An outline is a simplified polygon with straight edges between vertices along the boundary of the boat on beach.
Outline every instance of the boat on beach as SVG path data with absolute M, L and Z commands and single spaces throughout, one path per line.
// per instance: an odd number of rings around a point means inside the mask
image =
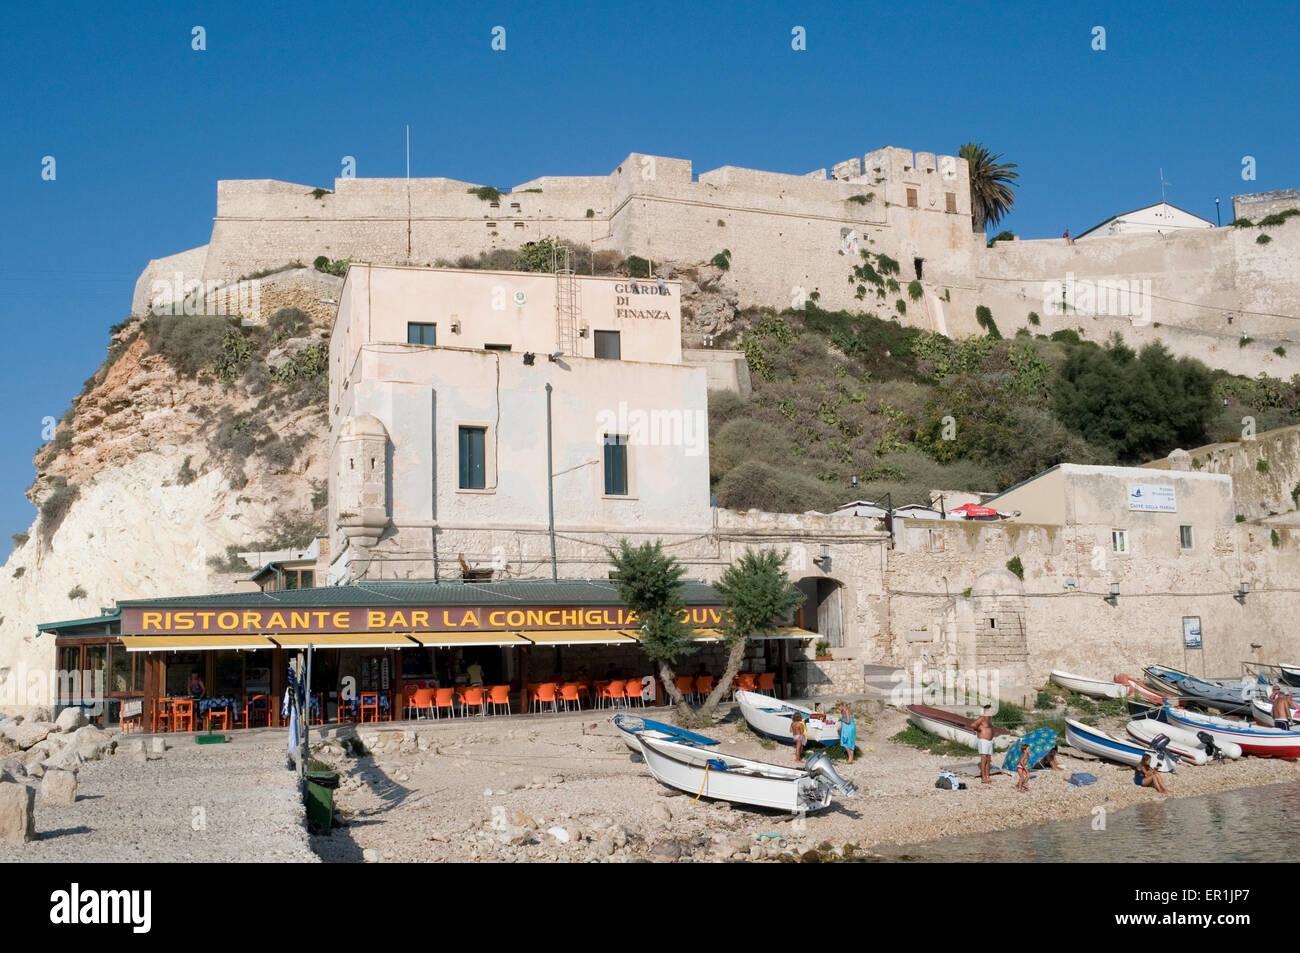
M 1131 702 L 1129 708 L 1131 719 L 1127 733 L 1147 743 L 1158 734 L 1166 734 L 1171 740 L 1170 750 L 1176 750 L 1174 746 L 1200 748 L 1213 758 L 1219 755 L 1229 759 L 1239 759 L 1243 754 L 1241 747 L 1234 742 L 1218 741 L 1210 733 L 1169 722 L 1165 716 L 1165 708 L 1161 707 L 1143 707 Z
M 1128 688 L 1129 697 L 1135 697 L 1156 705 L 1162 704 L 1169 698 L 1178 696 L 1170 696 L 1150 687 L 1138 679 L 1126 674 L 1121 673 L 1114 676 L 1114 681 L 1119 684 L 1124 685 Z
M 1232 742 L 1240 746 L 1243 753 L 1260 757 L 1274 757 L 1292 760 L 1300 757 L 1300 731 L 1292 731 L 1256 725 L 1251 722 L 1191 712 L 1186 709 L 1166 706 L 1164 712 L 1170 723 L 1208 732 L 1221 744 Z
M 977 748 L 977 734 L 969 728 L 974 720 L 951 712 L 923 705 L 910 705 L 905 708 L 910 722 L 925 732 L 973 749 Z M 1005 750 L 1015 738 L 1015 735 L 995 725 L 994 744 L 995 750 Z
M 1250 710 L 1250 698 L 1254 691 L 1254 683 L 1241 680 L 1215 679 L 1201 679 L 1181 671 L 1160 666 L 1150 666 L 1143 670 L 1149 684 L 1158 689 L 1208 707 L 1214 708 L 1224 712 L 1241 712 Z
M 1256 723 L 1268 727 L 1274 727 L 1275 720 L 1273 716 L 1272 702 L 1269 698 L 1257 695 L 1252 700 L 1252 714 Z M 1293 699 L 1290 703 L 1290 719 L 1293 723 L 1300 722 L 1300 705 Z
M 784 744 L 793 745 L 794 741 L 790 729 L 791 720 L 797 711 L 803 718 L 808 741 L 830 746 L 838 743 L 840 738 L 840 725 L 838 719 L 788 701 L 778 700 L 766 695 L 739 689 L 733 693 L 743 716 L 750 727 L 758 734 Z
M 1178 756 L 1182 762 L 1199 765 L 1209 763 L 1213 758 L 1211 751 L 1217 752 L 1218 748 L 1210 735 L 1208 746 L 1192 732 L 1149 719 L 1134 719 L 1127 724 L 1126 731 L 1129 736 L 1149 749 L 1155 741 L 1163 735 L 1168 741 L 1164 748 L 1169 752 Z
M 615 715 L 613 721 L 627 747 L 636 754 L 641 754 L 641 748 L 636 739 L 638 734 L 645 733 L 648 737 L 702 747 L 717 745 L 719 741 L 675 726 L 629 714 L 620 713 Z
M 1300 665 L 1280 664 L 1279 668 L 1281 672 L 1280 681 L 1292 687 L 1300 687 Z
M 1092 697 L 1121 699 L 1129 694 L 1128 687 L 1114 680 L 1107 681 L 1074 674 L 1055 669 L 1050 672 L 1050 680 L 1056 684 L 1077 693 Z
M 839 776 L 824 753 L 815 752 L 807 758 L 803 767 L 791 767 L 750 760 L 675 742 L 653 738 L 642 732 L 636 735 L 647 767 L 660 783 L 692 795 L 796 813 L 816 811 L 828 807 L 835 792 L 851 798 L 857 794 L 857 787 Z
M 1159 771 L 1173 771 L 1173 761 L 1168 755 L 1139 742 L 1118 738 L 1101 729 L 1086 725 L 1073 719 L 1066 718 L 1066 739 L 1070 746 L 1103 759 L 1137 767 L 1144 755 L 1150 755 L 1153 763 Z M 1202 758 L 1206 757 L 1202 751 Z

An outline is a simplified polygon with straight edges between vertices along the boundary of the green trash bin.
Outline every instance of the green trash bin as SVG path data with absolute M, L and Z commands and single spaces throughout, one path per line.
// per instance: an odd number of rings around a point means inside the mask
M 329 771 L 309 770 L 306 774 L 307 783 L 306 790 L 307 819 L 320 830 L 328 831 L 332 827 L 333 807 L 333 792 L 339 786 L 340 778 L 337 773 Z

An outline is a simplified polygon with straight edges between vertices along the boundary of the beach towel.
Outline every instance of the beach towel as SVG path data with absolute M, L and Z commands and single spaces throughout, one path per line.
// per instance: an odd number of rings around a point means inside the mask
M 1069 776 L 1068 783 L 1074 786 L 1084 786 L 1096 783 L 1097 781 L 1096 777 L 1087 772 L 1078 772 Z

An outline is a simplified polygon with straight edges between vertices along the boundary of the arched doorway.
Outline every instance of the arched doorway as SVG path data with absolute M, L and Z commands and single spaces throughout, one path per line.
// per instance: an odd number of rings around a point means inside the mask
M 799 580 L 795 585 L 804 595 L 803 605 L 796 611 L 796 625 L 815 632 L 833 648 L 844 646 L 843 603 L 843 584 L 833 578 L 822 576 L 809 576 Z

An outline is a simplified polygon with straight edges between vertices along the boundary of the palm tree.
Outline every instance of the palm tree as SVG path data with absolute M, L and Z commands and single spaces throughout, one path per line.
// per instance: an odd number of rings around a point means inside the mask
M 1014 195 L 1010 188 L 1018 187 L 1014 181 L 1018 176 L 1016 163 L 999 164 L 1002 154 L 993 155 L 981 144 L 970 142 L 960 146 L 959 156 L 968 161 L 973 229 L 983 233 L 987 224 L 996 224 L 1014 208 Z

